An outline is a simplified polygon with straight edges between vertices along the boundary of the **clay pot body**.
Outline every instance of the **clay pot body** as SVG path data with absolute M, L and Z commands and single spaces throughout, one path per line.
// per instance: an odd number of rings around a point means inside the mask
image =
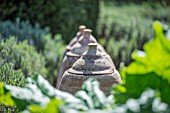
M 59 89 L 73 94 L 77 91 L 80 90 L 81 86 L 85 80 L 86 80 L 90 77 L 96 78 L 100 83 L 101 89 L 108 95 L 110 92 L 111 87 L 113 84 L 117 84 L 121 82 L 121 78 L 118 72 L 113 66 L 103 55 L 103 53 L 99 52 L 97 48 L 97 45 L 99 44 L 94 43 L 93 44 L 89 44 L 89 49 L 85 52 L 83 54 L 73 65 L 72 67 L 65 72 L 59 85 Z
M 80 27 L 79 25 L 79 30 L 76 34 L 76 35 L 69 43 L 66 47 L 66 49 L 64 53 L 63 58 L 65 57 L 66 53 L 66 52 L 70 51 L 73 45 L 77 42 L 78 42 L 79 39 L 83 34 L 84 33 L 83 30 L 86 29 L 86 26 L 82 25 Z
M 102 52 L 104 57 L 110 62 L 113 67 L 115 67 L 115 66 L 110 56 L 109 56 L 101 45 L 97 43 L 96 39 L 91 35 L 91 33 L 92 31 L 88 29 L 86 29 L 85 28 L 84 33 L 78 40 L 70 49 L 70 51 L 66 52 L 66 54 L 63 59 L 61 67 L 59 71 L 58 77 L 57 79 L 57 83 L 56 87 L 59 88 L 59 85 L 61 81 L 61 79 L 64 73 L 67 69 L 71 68 L 71 67 L 75 61 L 77 61 L 81 56 L 84 52 L 88 50 L 88 44 L 91 43 L 96 43 L 98 44 L 97 48 L 100 52 Z
M 74 63 L 75 62 L 79 59 L 84 52 L 88 50 L 88 43 L 82 44 L 78 42 L 73 46 L 73 47 L 71 51 L 67 52 L 63 60 L 62 65 L 59 72 L 58 77 L 57 84 L 57 88 L 59 88 L 59 84 L 64 73 L 67 69 L 71 68 Z M 105 51 L 102 46 L 98 44 L 97 48 L 101 53 L 102 51 L 103 56 L 110 62 L 108 63 L 112 63 L 110 64 L 115 67 L 111 58 L 110 57 Z
M 116 68 L 109 54 L 105 53 L 103 53 L 103 56 L 110 62 L 112 66 L 116 69 Z
M 78 60 L 85 51 L 88 50 L 88 44 L 91 43 L 97 43 L 96 39 L 90 34 L 92 33 L 88 33 L 91 31 L 86 30 L 88 31 L 84 33 L 84 35 L 79 38 L 78 42 L 77 42 L 71 47 L 71 51 L 66 52 L 66 54 L 63 59 L 61 67 L 59 71 L 58 77 L 57 79 L 57 83 L 56 87 L 59 88 L 59 84 L 64 73 L 67 69 L 71 68 L 71 67 L 76 60 Z
M 79 56 L 70 56 L 70 55 L 66 53 L 66 55 L 63 60 L 62 65 L 59 72 L 57 80 L 57 84 L 56 87 L 59 88 L 59 83 L 60 85 L 61 79 L 62 77 L 64 72 L 71 67 L 72 67 L 72 66 L 74 63 L 75 62 L 81 57 Z

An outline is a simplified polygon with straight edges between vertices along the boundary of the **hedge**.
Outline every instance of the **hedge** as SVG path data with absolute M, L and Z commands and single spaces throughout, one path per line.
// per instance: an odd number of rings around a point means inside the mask
M 14 21 L 16 17 L 22 18 L 20 19 L 23 20 L 29 20 L 33 24 L 37 22 L 42 26 L 49 26 L 52 32 L 56 34 L 57 33 L 63 34 L 63 38 L 66 43 L 67 43 L 73 38 L 78 29 L 78 25 L 84 24 L 89 28 L 93 29 L 93 34 L 96 35 L 95 31 L 99 12 L 99 0 L 92 0 L 94 1 L 88 0 L 52 0 L 48 1 L 44 0 L 31 0 L 27 1 L 15 0 L 2 0 L 0 4 L 0 8 L 1 16 L 0 20 L 5 20 L 9 19 Z

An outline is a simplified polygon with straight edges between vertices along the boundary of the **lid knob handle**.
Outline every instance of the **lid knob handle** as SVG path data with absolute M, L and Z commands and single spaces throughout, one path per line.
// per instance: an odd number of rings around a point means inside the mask
M 98 44 L 96 43 L 89 43 L 88 45 L 89 49 L 93 49 L 97 50 L 97 48 Z
M 92 30 L 90 29 L 85 29 L 83 30 L 84 34 L 90 35 L 92 32 Z
M 86 29 L 86 26 L 82 25 L 80 25 L 79 28 L 80 31 L 84 31 L 82 30 Z

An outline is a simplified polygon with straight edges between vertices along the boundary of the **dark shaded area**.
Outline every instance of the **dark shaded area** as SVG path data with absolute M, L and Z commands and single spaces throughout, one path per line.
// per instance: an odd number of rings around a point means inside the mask
M 2 0 L 0 3 L 0 16 L 1 14 L 0 20 L 7 20 L 7 19 L 15 21 L 15 20 L 18 16 L 21 20 L 28 20 L 33 24 L 37 22 L 43 27 L 45 26 L 49 26 L 53 34 L 54 33 L 61 33 L 63 36 L 64 41 L 67 43 L 73 38 L 76 33 L 78 29 L 78 25 L 85 24 L 88 28 L 93 29 L 93 35 L 96 36 L 96 30 L 95 32 L 98 17 L 99 13 L 99 0 L 52 0 L 48 1 L 44 0 L 31 0 L 27 1 L 17 0 Z

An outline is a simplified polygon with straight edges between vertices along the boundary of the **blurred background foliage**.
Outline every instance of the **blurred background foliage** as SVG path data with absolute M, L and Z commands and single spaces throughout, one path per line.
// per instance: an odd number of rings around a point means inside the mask
M 0 27 L 1 51 L 1 59 L 3 64 L 6 62 L 10 62 L 14 63 L 14 69 L 18 70 L 22 68 L 25 76 L 30 76 L 34 73 L 40 73 L 46 77 L 50 82 L 51 84 L 55 85 L 56 83 L 56 78 L 58 73 L 58 69 L 62 60 L 63 53 L 64 51 L 65 45 L 62 40 L 60 35 L 59 34 L 54 36 L 50 32 L 48 27 L 42 28 L 41 29 L 39 23 L 34 26 L 28 21 L 22 21 L 18 18 L 13 22 L 8 20 L 6 21 L 1 21 L 0 23 Z
M 127 65 L 133 60 L 129 57 L 134 49 L 142 49 L 143 44 L 149 40 L 153 35 L 152 28 L 152 24 L 153 20 L 158 20 L 167 24 L 169 24 L 170 20 L 169 11 L 170 13 L 170 8 L 168 7 L 170 4 L 168 0 L 161 0 L 157 1 L 153 0 L 119 0 L 121 1 L 113 0 L 71 0 L 56 0 L 58 1 L 53 0 L 47 1 L 43 0 L 39 1 L 28 1 L 6 0 L 2 0 L 0 4 L 0 11 L 1 15 L 0 19 L 1 21 L 0 26 L 2 26 L 1 31 L 5 37 L 11 34 L 16 36 L 21 40 L 23 40 L 25 36 L 29 40 L 28 42 L 36 46 L 36 49 L 41 50 L 43 49 L 45 44 L 44 39 L 37 38 L 45 34 L 52 33 L 52 36 L 56 34 L 61 34 L 64 43 L 67 44 L 75 35 L 78 30 L 78 26 L 82 24 L 93 30 L 93 34 L 104 47 L 111 56 L 114 61 L 117 68 L 122 61 Z M 15 29 L 15 27 L 19 27 L 19 29 Z M 15 19 L 19 17 L 21 19 Z M 126 42 L 130 42 L 127 45 Z M 109 46 L 113 44 L 115 46 Z M 33 25 L 31 26 L 27 24 Z
M 15 0 L 1 0 L 0 3 L 0 75 L 0 81 L 6 84 L 24 87 L 24 80 L 28 77 L 33 77 L 37 73 L 43 75 L 54 87 L 56 84 L 56 80 L 62 59 L 66 44 L 73 38 L 78 30 L 79 25 L 83 24 L 94 31 L 92 33 L 101 45 L 102 44 L 115 63 L 117 69 L 121 69 L 121 74 L 124 84 L 113 88 L 115 105 L 111 106 L 116 109 L 110 112 L 115 113 L 121 109 L 126 109 L 126 112 L 133 113 L 133 112 L 160 113 L 162 108 L 156 109 L 160 107 L 154 107 L 152 106 L 159 106 L 163 105 L 167 107 L 163 102 L 170 104 L 170 99 L 167 95 L 170 93 L 169 76 L 169 43 L 166 39 L 170 39 L 170 31 L 168 26 L 170 26 L 170 4 L 169 0 L 87 0 L 52 0 L 48 1 L 44 0 L 35 1 L 31 0 L 27 1 Z M 1 90 L 0 93 L 0 99 L 4 103 L 7 97 L 10 101 L 9 107 L 10 106 L 14 105 L 10 98 L 10 94 Z M 54 111 L 58 112 L 58 106 L 62 103 L 58 100 L 50 100 L 49 104 L 57 106 Z M 42 110 L 50 109 L 48 107 L 41 109 L 41 106 L 31 106 L 29 110 L 37 110 L 37 107 Z M 77 95 L 78 98 L 83 100 L 83 104 L 87 104 L 86 100 L 89 96 L 87 92 L 87 97 L 85 100 L 82 95 Z M 154 30 L 153 27 L 153 23 L 156 19 L 163 24 L 154 24 Z M 139 103 L 143 98 L 147 98 L 143 103 Z M 152 88 L 154 91 L 146 90 L 148 87 Z M 4 109 L 8 107 L 0 106 L 0 110 Z M 3 85 L 0 83 L 0 88 L 4 90 Z M 91 112 L 106 112 L 104 111 L 92 111 Z M 150 91 L 153 95 L 146 93 Z M 139 55 L 147 55 L 145 57 Z M 156 105 L 155 104 L 155 98 L 157 103 Z M 140 108 L 140 110 L 133 108 Z M 144 94 L 148 94 L 143 97 Z
M 44 36 L 50 33 L 49 28 L 50 27 L 40 28 L 40 26 L 37 22 L 33 27 L 31 24 L 28 20 L 26 21 L 22 21 L 18 18 L 16 18 L 14 22 L 8 20 L 4 21 L 1 21 L 0 23 L 0 27 L 1 35 L 3 38 L 5 40 L 9 38 L 11 37 L 9 36 L 13 36 L 17 37 L 18 41 L 21 41 L 28 40 L 28 44 L 33 45 L 36 49 L 38 51 L 43 51 L 45 47 L 45 41 Z
M 52 33 L 59 33 L 63 35 L 63 37 L 62 37 L 67 44 L 74 36 L 77 31 L 78 27 L 80 24 L 84 24 L 89 28 L 93 29 L 94 31 L 93 33 L 96 37 L 96 33 L 95 31 L 99 13 L 99 0 L 92 0 L 94 1 L 88 0 L 52 0 L 48 1 L 44 0 L 39 1 L 31 0 L 27 1 L 15 0 L 2 0 L 0 3 L 0 8 L 1 16 L 0 20 L 10 20 L 15 21 L 16 16 L 17 17 L 21 18 L 21 20 L 28 20 L 33 24 L 37 23 L 36 22 L 40 23 L 41 27 L 48 26 L 50 27 Z
M 105 2 L 101 2 L 100 6 L 101 10 L 97 28 L 98 36 L 102 38 L 101 39 L 100 41 L 106 49 L 107 51 L 111 56 L 114 61 L 117 68 L 118 68 L 121 62 L 123 62 L 127 65 L 132 61 L 131 57 L 131 53 L 136 49 L 143 50 L 143 46 L 145 42 L 146 42 L 154 36 L 152 25 L 152 24 L 154 20 L 158 20 L 169 25 L 170 21 L 170 17 L 168 14 L 170 11 L 170 7 L 166 7 L 154 2 L 146 4 L 146 3 L 139 4 L 135 4 L 131 2 L 128 5 L 124 3 L 121 3 L 121 5 L 119 5 L 114 2 L 104 1 Z
M 31 76 L 37 72 L 43 74 L 41 75 L 45 75 L 47 74 L 47 70 L 45 68 L 45 59 L 42 55 L 37 53 L 37 51 L 33 47 L 28 45 L 27 42 L 28 41 L 21 42 L 23 43 L 18 43 L 17 39 L 16 39 L 13 37 L 10 38 L 4 42 L 1 38 L 0 42 L 1 40 L 0 47 L 0 64 L 3 65 L 6 63 L 10 63 L 12 64 L 14 69 L 17 70 L 21 69 L 25 77 Z
M 131 53 L 136 49 L 143 50 L 143 45 L 154 36 L 152 25 L 154 20 L 158 20 L 165 24 L 169 25 L 170 21 L 170 17 L 169 12 L 170 12 L 169 1 L 163 0 L 156 1 L 152 0 L 151 1 L 145 0 L 129 0 L 127 1 L 123 0 L 119 1 L 115 0 L 96 0 L 92 1 L 88 0 L 67 0 L 47 1 L 43 0 L 39 1 L 30 1 L 2 0 L 0 3 L 0 32 L 1 36 L 4 41 L 8 40 L 13 35 L 19 43 L 27 40 L 28 45 L 32 46 L 36 49 L 37 55 L 43 57 L 44 67 L 46 71 L 46 78 L 50 80 L 50 83 L 54 85 L 56 84 L 56 80 L 53 79 L 57 77 L 59 67 L 61 62 L 65 46 L 74 36 L 78 30 L 78 25 L 85 24 L 89 28 L 93 30 L 93 34 L 97 39 L 105 48 L 114 61 L 114 62 L 118 69 L 122 61 L 126 66 L 132 61 L 131 57 Z M 26 77 L 29 72 L 24 72 Z M 38 73 L 42 72 L 39 69 Z M 27 68 L 30 66 L 28 64 Z

